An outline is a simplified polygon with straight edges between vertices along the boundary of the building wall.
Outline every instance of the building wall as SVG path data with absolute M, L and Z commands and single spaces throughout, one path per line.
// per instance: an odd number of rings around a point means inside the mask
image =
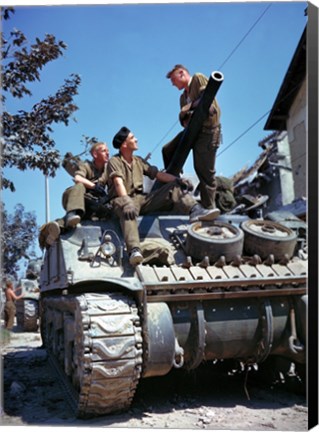
M 290 146 L 291 160 L 292 171 L 294 182 L 294 191 L 295 199 L 306 197 L 307 191 L 306 192 L 307 179 L 306 175 L 307 169 L 306 160 L 307 162 L 307 92 L 307 84 L 305 79 L 291 107 L 287 124 L 288 138 Z
M 286 132 L 282 132 L 277 142 L 278 154 L 278 162 L 280 166 L 279 171 L 281 189 L 281 193 L 282 205 L 290 204 L 295 198 L 294 183 L 293 173 L 291 167 L 291 158 L 290 147 L 288 139 L 288 135 Z

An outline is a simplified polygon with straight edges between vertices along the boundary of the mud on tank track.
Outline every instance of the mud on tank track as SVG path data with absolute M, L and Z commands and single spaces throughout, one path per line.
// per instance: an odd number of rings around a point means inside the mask
M 142 338 L 140 321 L 136 305 L 132 299 L 119 293 L 92 294 L 73 296 L 51 296 L 44 298 L 43 302 L 45 321 L 42 329 L 50 361 L 59 375 L 69 396 L 69 401 L 78 417 L 84 417 L 100 415 L 124 410 L 130 407 L 142 371 Z

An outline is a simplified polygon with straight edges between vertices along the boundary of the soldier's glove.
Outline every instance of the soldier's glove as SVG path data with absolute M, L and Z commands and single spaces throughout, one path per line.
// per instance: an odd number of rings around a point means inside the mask
M 183 178 L 177 178 L 176 180 L 178 185 L 180 186 L 182 191 L 185 192 L 190 192 L 194 190 L 194 187 L 191 181 L 187 179 Z
M 137 216 L 137 212 L 133 202 L 129 196 L 122 197 L 123 199 L 123 205 L 122 209 L 125 220 L 134 220 Z
M 96 183 L 93 190 L 95 194 L 99 196 L 103 196 L 106 195 L 105 187 L 101 184 L 100 183 Z

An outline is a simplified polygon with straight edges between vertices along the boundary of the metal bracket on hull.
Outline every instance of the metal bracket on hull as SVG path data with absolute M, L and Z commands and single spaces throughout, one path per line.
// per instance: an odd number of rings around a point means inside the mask
M 185 367 L 190 370 L 197 368 L 204 359 L 205 349 L 205 340 L 206 336 L 204 311 L 203 307 L 201 303 L 196 303 L 191 311 L 192 317 L 190 332 L 188 341 L 190 349 L 185 349 L 185 352 L 191 353 L 185 360 Z
M 260 318 L 260 322 L 262 337 L 258 345 L 256 361 L 258 363 L 264 362 L 270 353 L 273 344 L 274 332 L 274 328 L 272 308 L 269 300 L 265 299 L 261 304 L 263 311 Z

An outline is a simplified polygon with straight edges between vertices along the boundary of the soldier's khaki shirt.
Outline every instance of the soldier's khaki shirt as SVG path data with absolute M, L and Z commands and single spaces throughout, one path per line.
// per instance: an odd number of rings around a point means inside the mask
M 145 160 L 138 156 L 133 156 L 133 160 L 130 165 L 120 154 L 114 156 L 109 160 L 107 165 L 108 187 L 109 195 L 111 199 L 117 197 L 117 193 L 113 181 L 114 177 L 118 177 L 122 178 L 128 195 L 132 196 L 136 194 L 143 193 L 143 175 L 147 176 L 152 179 L 155 179 L 158 172 L 158 168 L 147 163 Z
M 204 75 L 200 73 L 195 73 L 192 77 L 188 92 L 184 91 L 180 97 L 180 106 L 181 108 L 191 102 L 193 102 L 199 98 L 206 87 L 208 82 L 208 78 Z M 215 108 L 213 115 L 209 115 L 208 119 L 203 122 L 203 128 L 211 128 L 220 125 L 220 108 L 215 97 L 211 106 Z
M 107 164 L 105 164 L 103 169 L 101 170 L 96 167 L 92 161 L 84 161 L 86 162 L 82 162 L 79 164 L 79 168 L 77 171 L 76 170 L 74 175 L 79 175 L 95 183 L 96 182 L 100 183 L 105 186 L 107 183 Z

